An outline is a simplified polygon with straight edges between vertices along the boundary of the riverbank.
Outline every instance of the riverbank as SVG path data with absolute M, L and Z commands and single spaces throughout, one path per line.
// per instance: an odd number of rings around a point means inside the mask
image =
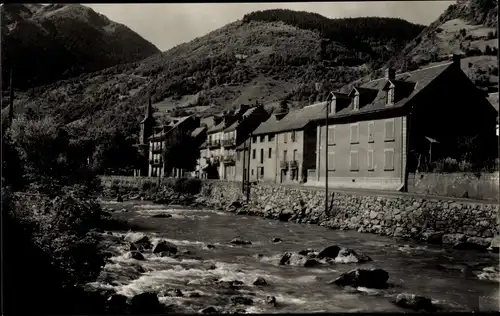
M 325 191 L 313 188 L 300 188 L 258 183 L 251 186 L 249 202 L 242 193 L 241 183 L 217 181 L 204 181 L 199 196 L 195 202 L 214 208 L 239 213 L 301 223 L 315 224 L 334 229 L 349 230 L 410 239 L 454 247 L 458 249 L 478 249 L 485 250 L 491 246 L 498 250 L 499 219 L 498 205 L 487 202 L 460 200 L 446 200 L 435 198 L 412 197 L 411 195 L 395 196 L 389 194 L 385 196 L 345 192 L 332 192 L 329 197 L 330 203 L 329 208 L 325 212 Z

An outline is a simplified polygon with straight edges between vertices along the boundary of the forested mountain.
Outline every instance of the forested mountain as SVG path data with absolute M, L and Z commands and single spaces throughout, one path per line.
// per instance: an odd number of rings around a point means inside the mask
M 90 8 L 77 4 L 53 4 L 49 5 L 8 3 L 1 6 L 1 55 L 3 82 L 2 88 L 7 88 L 10 70 L 13 69 L 15 78 L 14 83 L 15 88 L 25 89 L 80 75 L 87 72 L 92 72 L 120 64 L 142 60 L 147 57 L 160 52 L 153 44 L 147 41 L 124 25 L 113 22 L 103 15 L 97 13 Z

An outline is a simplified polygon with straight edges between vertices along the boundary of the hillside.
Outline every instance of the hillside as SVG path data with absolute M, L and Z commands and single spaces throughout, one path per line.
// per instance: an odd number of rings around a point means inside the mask
M 455 53 L 464 55 L 462 62 L 462 69 L 479 87 L 486 91 L 492 92 L 497 90 L 498 78 L 498 61 L 497 56 L 498 48 L 497 21 L 498 16 L 496 0 L 458 0 L 456 5 L 451 5 L 441 16 L 412 41 L 396 56 L 388 63 L 398 68 L 411 70 L 440 60 L 444 56 Z
M 34 113 L 52 114 L 67 123 L 77 121 L 81 124 L 89 123 L 89 130 L 96 128 L 114 128 L 130 135 L 136 132 L 147 100 L 147 93 L 151 92 L 154 105 L 163 110 L 181 107 L 185 110 L 206 113 L 228 109 L 238 104 L 260 102 L 273 105 L 286 97 L 298 106 L 323 99 L 330 89 L 341 85 L 369 72 L 388 61 L 391 56 L 402 48 L 424 28 L 399 19 L 379 18 L 363 18 L 331 20 L 316 14 L 286 10 L 269 10 L 246 15 L 242 20 L 231 23 L 206 35 L 139 62 L 117 66 L 38 88 L 23 95 L 18 94 L 17 109 Z M 383 28 L 386 32 L 374 31 Z
M 14 87 L 23 89 L 54 82 L 89 72 L 93 72 L 119 64 L 138 61 L 160 52 L 153 44 L 147 41 L 124 25 L 116 23 L 87 7 L 77 4 L 53 4 L 44 6 L 40 4 L 12 4 L 3 4 L 0 10 L 2 15 L 1 23 L 3 88 L 7 88 L 10 68 L 14 68 Z

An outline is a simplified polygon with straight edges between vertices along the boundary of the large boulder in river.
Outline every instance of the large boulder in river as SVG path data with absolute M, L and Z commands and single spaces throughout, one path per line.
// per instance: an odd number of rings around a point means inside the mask
M 218 311 L 215 307 L 211 306 L 207 306 L 209 307 L 206 307 L 198 311 L 198 313 L 203 314 L 217 314 L 218 312 Z
M 107 300 L 106 305 L 106 311 L 110 314 L 120 315 L 121 314 L 127 314 L 128 309 L 129 307 L 127 302 L 128 298 L 123 295 L 115 294 L 110 296 Z
M 263 286 L 268 284 L 267 283 L 266 280 L 262 277 L 258 277 L 253 283 L 253 285 L 259 286 Z
M 143 233 L 137 232 L 130 232 L 125 235 L 124 240 L 129 242 L 129 243 L 134 245 L 137 249 L 151 249 L 152 244 L 151 243 L 149 237 Z
M 435 307 L 432 303 L 431 299 L 423 296 L 419 296 L 414 294 L 401 293 L 396 296 L 395 304 L 399 306 L 417 311 L 423 311 L 430 312 L 435 311 Z
M 126 258 L 138 260 L 143 261 L 145 260 L 144 256 L 138 251 L 131 251 L 126 254 Z
M 231 302 L 236 305 L 251 305 L 253 304 L 253 300 L 251 298 L 243 296 L 234 296 L 232 297 L 231 298 Z
M 335 284 L 341 286 L 363 287 L 374 288 L 385 288 L 387 285 L 387 280 L 389 279 L 389 275 L 387 271 L 380 269 L 355 269 L 341 275 L 336 279 L 328 283 Z
M 337 263 L 361 263 L 365 262 L 372 261 L 372 259 L 366 255 L 358 253 L 353 250 L 345 248 L 342 248 L 339 252 L 337 256 L 334 261 Z
M 160 253 L 164 253 L 177 254 L 178 250 L 176 246 L 173 244 L 164 240 L 159 240 L 153 245 L 153 249 L 152 252 L 156 254 Z
M 464 242 L 466 242 L 467 237 L 463 234 L 446 234 L 442 236 L 442 243 L 448 245 L 455 245 Z
M 288 265 L 297 266 L 310 267 L 314 266 L 321 265 L 321 263 L 315 259 L 305 256 L 299 255 L 301 254 L 291 253 L 288 252 L 284 254 L 280 260 L 280 265 Z
M 329 258 L 333 259 L 336 258 L 341 248 L 335 245 L 332 245 L 320 251 L 317 257 L 320 259 Z
M 154 293 L 149 292 L 145 292 L 134 296 L 131 300 L 131 310 L 132 314 L 158 314 L 162 312 L 162 306 L 159 301 L 157 295 Z

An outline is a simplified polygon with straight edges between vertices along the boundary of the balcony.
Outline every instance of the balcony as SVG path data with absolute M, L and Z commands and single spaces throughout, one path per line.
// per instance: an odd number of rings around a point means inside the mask
M 232 139 L 224 139 L 222 143 L 224 147 L 228 147 L 233 146 L 236 144 L 236 140 L 234 138 Z
M 280 161 L 280 169 L 298 169 L 298 162 L 295 160 L 291 160 L 293 161 Z
M 158 153 L 162 152 L 164 148 L 158 147 L 153 147 L 152 150 L 153 153 Z
M 207 142 L 207 147 L 212 148 L 216 147 L 220 147 L 221 143 L 220 140 L 214 140 Z
M 288 166 L 287 161 L 280 161 L 280 169 L 288 169 Z
M 150 159 L 149 162 L 151 165 L 159 165 L 163 162 L 159 159 Z
M 225 156 L 222 161 L 223 161 L 224 164 L 230 165 L 235 164 L 235 156 L 233 155 L 227 155 L 229 156 Z
M 212 158 L 211 156 L 211 160 L 210 158 L 212 164 L 218 165 L 220 162 L 221 161 L 220 156 L 213 156 Z
M 297 169 L 298 167 L 298 162 L 296 160 L 293 160 L 288 162 L 289 163 L 290 169 Z

